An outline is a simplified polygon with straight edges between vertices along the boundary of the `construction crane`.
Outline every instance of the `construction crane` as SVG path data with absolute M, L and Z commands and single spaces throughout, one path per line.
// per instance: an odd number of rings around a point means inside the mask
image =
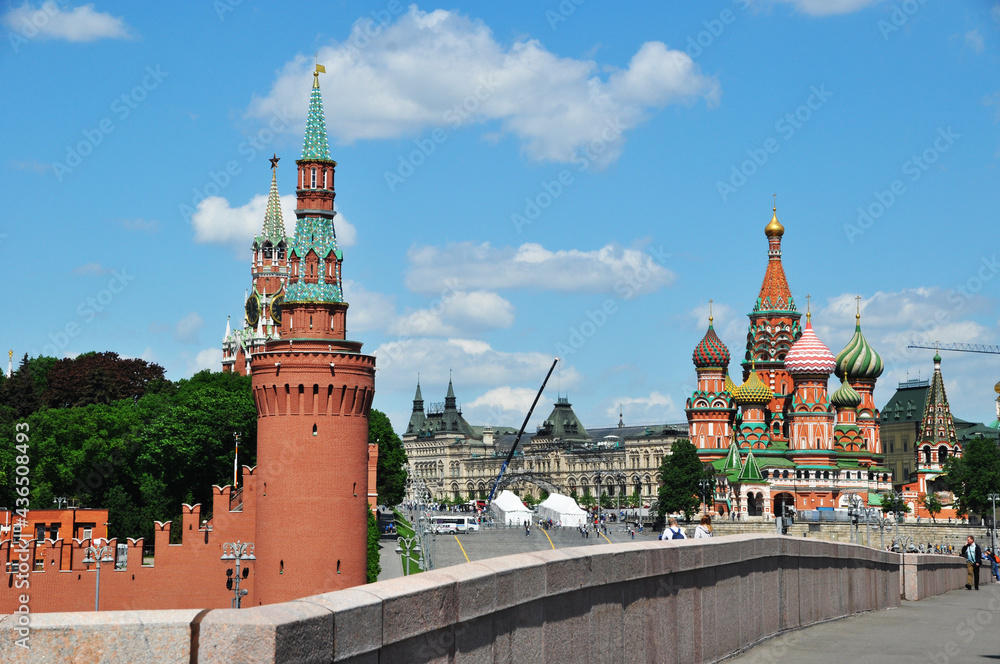
M 990 354 L 1000 354 L 1000 346 L 992 345 L 958 343 L 942 344 L 940 343 L 930 344 L 912 341 L 907 348 L 917 348 L 965 352 L 970 352 Z

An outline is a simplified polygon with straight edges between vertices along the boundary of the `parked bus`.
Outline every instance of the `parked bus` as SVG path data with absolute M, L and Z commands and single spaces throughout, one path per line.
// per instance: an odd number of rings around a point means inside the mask
M 460 533 L 475 532 L 479 530 L 479 525 L 475 517 L 459 516 L 443 516 L 434 518 L 433 527 L 434 532 L 439 534 L 444 533 Z

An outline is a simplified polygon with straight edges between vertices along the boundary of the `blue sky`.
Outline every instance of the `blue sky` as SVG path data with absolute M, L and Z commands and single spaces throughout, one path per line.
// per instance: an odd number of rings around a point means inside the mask
M 418 372 L 426 401 L 442 401 L 451 369 L 459 399 L 471 423 L 518 425 L 554 356 L 564 357 L 534 418 L 545 417 L 558 390 L 566 394 L 587 426 L 616 423 L 620 403 L 627 424 L 684 420 L 683 405 L 695 382 L 690 353 L 705 331 L 709 298 L 719 332 L 738 360 L 767 259 L 764 231 L 776 192 L 787 276 L 800 310 L 810 293 L 817 334 L 836 354 L 852 334 L 856 296 L 861 296 L 864 333 L 888 363 L 875 397 L 884 405 L 900 379 L 929 375 L 933 351 L 907 351 L 908 340 L 999 344 L 997 212 L 1000 207 L 1000 4 L 993 1 L 762 0 L 753 2 L 612 4 L 578 0 L 451 6 L 340 2 L 277 4 L 229 0 L 149 6 L 99 1 L 6 5 L 0 73 L 5 84 L 0 231 L 9 288 L 5 342 L 16 353 L 63 355 L 106 349 L 159 362 L 174 380 L 206 367 L 218 369 L 227 314 L 240 321 L 252 237 L 262 224 L 271 152 L 283 158 L 278 175 L 289 233 L 293 227 L 294 160 L 299 156 L 314 58 L 327 67 L 321 82 L 337 175 L 338 234 L 345 256 L 348 335 L 379 356 L 375 405 L 404 427 Z M 955 415 L 990 422 L 1000 356 L 947 353 L 943 367 Z

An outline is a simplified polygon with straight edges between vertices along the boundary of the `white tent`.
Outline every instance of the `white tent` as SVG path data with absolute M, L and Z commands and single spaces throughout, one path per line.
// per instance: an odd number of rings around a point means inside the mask
M 533 513 L 525 507 L 522 501 L 513 493 L 507 490 L 503 490 L 493 501 L 490 506 L 498 521 L 507 525 L 522 525 L 533 520 Z
M 563 526 L 578 527 L 588 522 L 588 513 L 579 506 L 573 498 L 562 494 L 555 493 L 549 495 L 537 508 L 537 513 L 542 520 L 550 520 Z

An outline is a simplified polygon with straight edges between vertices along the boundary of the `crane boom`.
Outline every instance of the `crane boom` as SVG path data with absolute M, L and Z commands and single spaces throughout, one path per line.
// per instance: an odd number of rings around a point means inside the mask
M 529 409 L 525 419 L 520 429 L 502 466 L 491 491 L 489 498 L 489 503 L 492 503 L 504 473 L 515 453 L 518 444 L 527 426 L 534 409 L 545 388 L 548 381 L 559 360 L 558 356 L 554 360 L 546 376 Z
M 1000 346 L 993 345 L 958 343 L 942 344 L 938 343 L 930 344 L 912 341 L 907 348 L 918 348 L 953 351 L 960 352 L 970 352 L 990 354 L 1000 354 Z

